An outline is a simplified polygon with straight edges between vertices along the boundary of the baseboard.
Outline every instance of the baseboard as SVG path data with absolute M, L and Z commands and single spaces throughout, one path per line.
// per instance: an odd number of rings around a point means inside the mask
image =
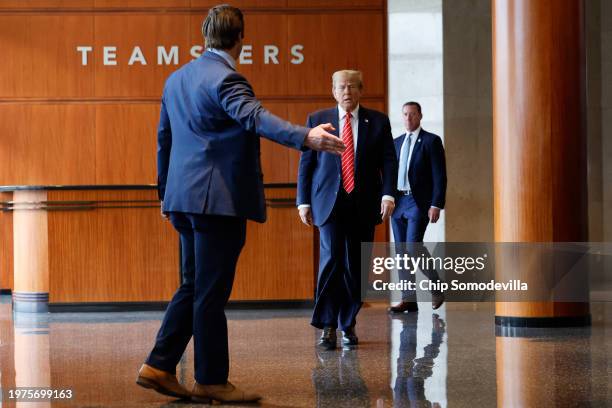
M 49 303 L 49 311 L 52 313 L 69 313 L 78 312 L 82 313 L 93 312 L 124 312 L 147 311 L 164 311 L 169 302 L 80 302 L 76 303 Z M 227 310 L 254 310 L 277 309 L 299 309 L 312 308 L 314 303 L 312 300 L 268 300 L 262 301 L 256 300 L 248 301 L 230 301 L 226 307 Z
M 583 327 L 591 325 L 591 314 L 583 316 L 569 316 L 547 317 L 519 317 L 495 316 L 495 325 L 502 327 L 531 328 L 551 328 L 574 327 Z

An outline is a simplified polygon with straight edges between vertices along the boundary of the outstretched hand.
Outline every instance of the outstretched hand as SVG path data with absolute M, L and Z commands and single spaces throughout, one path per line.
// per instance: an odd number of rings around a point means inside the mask
M 345 146 L 341 139 L 328 132 L 336 129 L 329 123 L 325 123 L 311 129 L 304 141 L 304 146 L 312 150 L 328 152 L 334 154 L 340 155 L 345 150 Z

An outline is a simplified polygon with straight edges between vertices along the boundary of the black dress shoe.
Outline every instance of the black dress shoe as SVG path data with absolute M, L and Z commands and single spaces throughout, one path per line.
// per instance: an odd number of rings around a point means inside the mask
M 331 350 L 336 348 L 337 337 L 336 334 L 336 329 L 331 327 L 325 327 L 322 334 L 317 346 L 325 350 Z
M 418 312 L 418 307 L 417 302 L 402 301 L 402 302 L 395 306 L 392 306 L 387 309 L 389 313 L 403 313 Z
M 444 293 L 436 293 L 432 294 L 432 309 L 435 310 L 441 307 L 441 306 L 444 302 L 445 298 L 443 294 Z
M 358 344 L 358 338 L 353 327 L 350 328 L 346 328 L 348 329 L 342 331 L 342 344 L 346 346 L 354 346 Z

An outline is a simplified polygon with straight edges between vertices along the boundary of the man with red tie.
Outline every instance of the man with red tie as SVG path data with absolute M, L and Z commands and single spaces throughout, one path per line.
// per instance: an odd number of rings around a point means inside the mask
M 304 224 L 318 226 L 320 234 L 320 260 L 315 304 L 311 325 L 323 330 L 318 345 L 325 349 L 335 349 L 337 340 L 336 329 L 342 329 L 342 343 L 346 346 L 355 346 L 359 342 L 355 332 L 356 316 L 361 306 L 360 279 L 361 242 L 373 242 L 375 225 L 388 218 L 393 211 L 398 166 L 388 117 L 383 113 L 360 106 L 359 102 L 362 92 L 362 75 L 360 71 L 342 70 L 334 73 L 332 77 L 332 93 L 339 105 L 332 108 L 315 112 L 309 115 L 307 123 L 310 127 L 323 123 L 332 123 L 336 133 L 341 137 L 346 147 L 341 156 L 307 150 L 302 153 L 299 166 L 297 203 L 300 217 Z

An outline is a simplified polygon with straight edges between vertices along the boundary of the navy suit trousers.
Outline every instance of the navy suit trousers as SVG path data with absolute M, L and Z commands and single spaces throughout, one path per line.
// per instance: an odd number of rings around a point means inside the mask
M 320 248 L 319 271 L 314 311 L 311 324 L 318 328 L 331 327 L 345 329 L 355 326 L 356 322 L 356 316 L 362 306 L 360 269 L 361 259 L 361 242 L 371 242 L 374 237 L 375 225 L 359 219 L 355 194 L 348 195 L 341 188 L 329 219 L 319 227 L 320 237 Z
M 181 358 L 190 339 L 193 335 L 194 345 L 195 379 L 199 384 L 223 384 L 227 382 L 229 366 L 227 323 L 224 309 L 231 293 L 237 260 L 245 242 L 246 234 L 246 219 L 237 217 L 221 216 L 172 212 L 169 218 L 180 236 L 182 261 L 182 282 L 168 306 L 153 349 L 147 360 L 147 364 L 168 372 L 175 373 L 177 364 Z
M 402 254 L 406 253 L 411 256 L 419 257 L 422 256 L 429 257 L 430 254 L 427 248 L 422 244 L 424 235 L 429 222 L 428 214 L 419 209 L 412 195 L 400 196 L 392 217 L 392 226 L 395 242 L 395 246 L 397 254 Z M 423 268 L 422 273 L 429 279 L 435 281 L 440 279 L 436 269 Z M 415 282 L 415 274 L 402 269 L 398 271 L 400 280 L 405 280 Z M 416 292 L 406 290 L 402 292 L 402 301 L 416 301 Z

